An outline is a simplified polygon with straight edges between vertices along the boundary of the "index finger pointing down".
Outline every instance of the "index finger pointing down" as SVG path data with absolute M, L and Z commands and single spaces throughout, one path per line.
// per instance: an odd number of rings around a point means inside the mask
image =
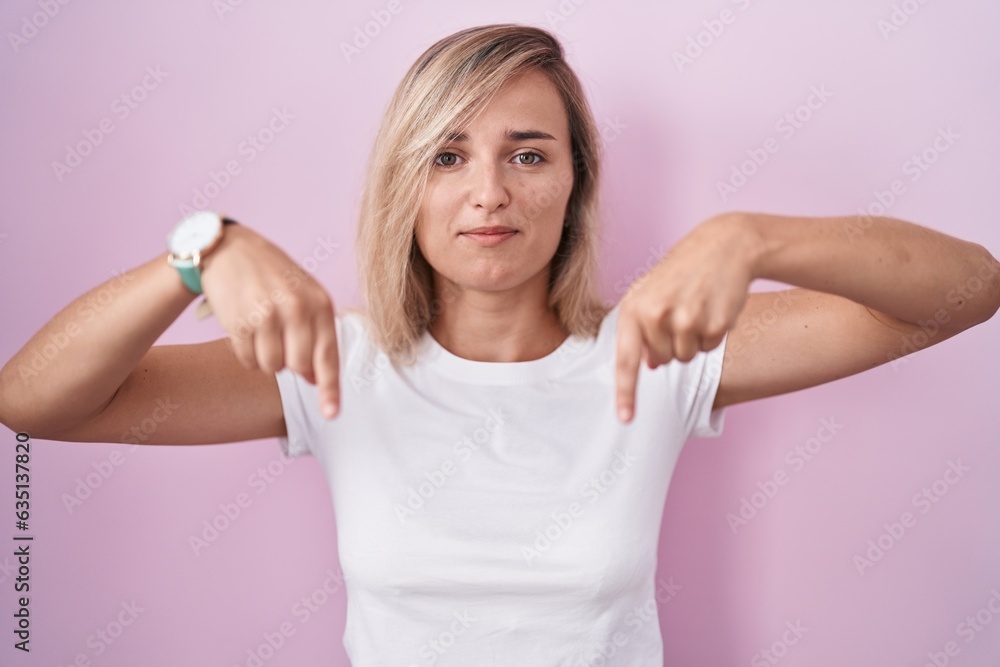
M 615 365 L 617 414 L 621 422 L 626 423 L 630 421 L 634 414 L 635 395 L 639 369 L 641 361 L 643 340 L 639 324 L 634 318 L 628 316 L 624 313 L 620 313 L 617 325 L 616 340 L 616 357 Z
M 313 367 L 317 382 L 321 411 L 328 419 L 336 416 L 340 406 L 339 355 L 334 316 L 332 309 L 321 312 L 315 319 L 316 333 Z

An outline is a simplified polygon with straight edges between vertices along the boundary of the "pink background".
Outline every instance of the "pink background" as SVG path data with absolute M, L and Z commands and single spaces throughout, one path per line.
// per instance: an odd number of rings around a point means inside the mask
M 220 17 L 211 1 L 68 3 L 16 51 L 8 37 L 41 10 L 38 3 L 19 0 L 0 7 L 3 32 L 0 182 L 3 188 L 0 248 L 4 279 L 0 359 L 7 360 L 58 310 L 95 285 L 162 252 L 166 233 L 214 172 L 237 159 L 242 171 L 209 202 L 271 238 L 313 271 L 341 307 L 358 303 L 353 234 L 364 168 L 382 109 L 408 66 L 432 42 L 464 26 L 515 21 L 555 28 L 584 83 L 599 124 L 607 128 L 602 289 L 615 301 L 638 272 L 700 221 L 725 209 L 808 215 L 853 214 L 898 178 L 907 186 L 887 212 L 1000 251 L 996 215 L 1000 54 L 995 37 L 1000 5 L 988 0 L 896 4 L 916 13 L 885 38 L 878 27 L 895 12 L 890 0 L 802 3 L 791 0 L 660 3 L 583 2 L 399 3 L 401 9 L 349 63 L 340 50 L 387 2 L 242 2 Z M 661 530 L 659 578 L 682 588 L 659 608 L 669 666 L 769 665 L 758 652 L 773 646 L 783 665 L 924 665 L 951 640 L 961 652 L 936 664 L 991 666 L 1000 651 L 1000 617 L 986 606 L 1000 586 L 1000 463 L 996 344 L 1000 321 L 995 319 L 938 346 L 830 385 L 729 408 L 723 437 L 690 442 L 676 468 Z M 68 665 L 81 653 L 98 665 L 240 665 L 282 622 L 292 621 L 296 631 L 264 665 L 343 665 L 344 590 L 337 589 L 304 624 L 293 612 L 300 599 L 321 591 L 328 572 L 338 573 L 333 511 L 320 467 L 309 458 L 282 463 L 276 440 L 189 448 L 37 442 L 33 452 L 32 651 L 29 658 L 12 650 L 13 557 L 0 555 L 0 664 Z M 725 202 L 715 184 L 771 136 L 781 148 Z M 228 529 L 196 557 L 187 539 L 243 492 L 252 500 Z M 735 535 L 725 518 L 780 470 L 789 480 Z M 917 522 L 863 575 L 853 562 L 906 510 Z M 71 514 L 60 499 L 115 452 L 123 463 Z M 115 128 L 61 181 L 51 166 L 108 117 Z M 215 321 L 197 322 L 190 308 L 158 342 L 201 342 L 224 335 Z M 924 515 L 911 499 L 957 460 L 970 470 Z M 951 128 L 960 138 L 914 183 L 903 163 L 932 145 L 939 128 Z M 816 434 L 824 417 L 844 425 L 813 459 L 795 471 L 784 455 Z M 87 639 L 133 600 L 143 611 L 101 655 Z M 806 101 L 812 86 L 824 86 L 833 95 L 788 139 L 774 125 Z M 238 147 L 267 124 L 276 106 L 295 117 L 252 162 Z M 114 100 L 142 83 L 148 66 L 167 74 L 124 119 Z M 673 57 L 700 34 L 707 47 L 680 72 Z M 808 628 L 794 645 L 782 645 L 786 623 Z M 707 27 L 725 9 L 732 20 L 712 39 Z M 282 473 L 261 486 L 252 476 L 269 465 Z M 964 633 L 958 624 L 979 611 L 984 626 Z M 4 517 L 13 514 L 12 491 L 3 490 Z M 8 458 L 2 484 L 10 490 L 13 464 Z

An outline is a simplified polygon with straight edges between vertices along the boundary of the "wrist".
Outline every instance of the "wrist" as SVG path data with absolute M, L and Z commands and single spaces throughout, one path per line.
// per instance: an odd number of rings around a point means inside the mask
M 157 264 L 161 264 L 164 268 L 164 275 L 170 275 L 169 281 L 174 286 L 178 295 L 183 295 L 187 304 L 199 297 L 179 278 L 177 269 L 171 264 L 170 259 L 171 252 L 165 251 L 155 260 Z
M 738 247 L 751 276 L 751 280 L 768 277 L 768 266 L 775 250 L 773 241 L 766 232 L 763 217 L 759 214 L 752 212 L 737 211 L 723 214 L 724 224 L 730 227 L 738 238 Z
M 248 230 L 240 224 L 234 223 L 224 225 L 224 232 L 217 246 L 211 252 L 207 254 L 201 259 L 200 266 L 202 277 L 204 277 L 209 267 L 213 265 L 216 259 L 221 255 L 225 255 L 230 253 L 234 245 L 238 245 L 242 243 Z
M 194 294 L 202 294 L 201 276 L 203 263 L 221 244 L 226 236 L 224 230 L 228 227 L 237 226 L 236 222 L 213 211 L 204 210 L 194 212 L 186 216 L 176 224 L 167 236 L 168 255 L 167 260 L 178 272 L 184 285 Z

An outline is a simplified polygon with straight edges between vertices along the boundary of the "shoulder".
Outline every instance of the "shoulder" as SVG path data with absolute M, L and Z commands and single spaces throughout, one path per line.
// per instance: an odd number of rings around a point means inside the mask
M 370 333 L 368 317 L 362 308 L 355 306 L 336 308 L 335 316 L 337 331 L 338 353 L 340 357 L 341 364 L 345 369 L 350 368 L 361 357 L 372 351 L 374 347 Z

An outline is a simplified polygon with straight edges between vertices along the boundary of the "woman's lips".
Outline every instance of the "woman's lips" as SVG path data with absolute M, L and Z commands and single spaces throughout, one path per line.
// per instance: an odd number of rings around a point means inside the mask
M 517 230 L 511 231 L 483 232 L 467 232 L 460 235 L 482 246 L 487 247 L 493 247 L 498 245 L 517 234 Z

